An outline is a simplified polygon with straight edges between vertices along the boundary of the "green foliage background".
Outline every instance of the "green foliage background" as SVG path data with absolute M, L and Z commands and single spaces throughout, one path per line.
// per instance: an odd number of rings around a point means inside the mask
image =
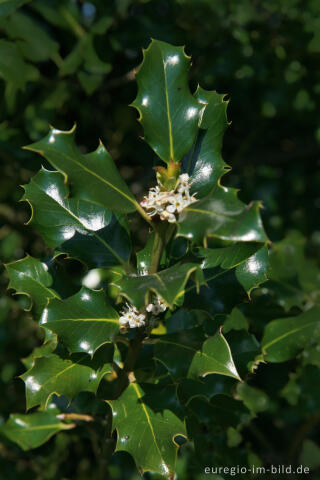
M 209 0 L 123 0 L 86 2 L 47 0 L 18 1 L 1 0 L 0 5 L 0 152 L 1 167 L 0 188 L 0 255 L 3 262 L 19 259 L 26 253 L 44 258 L 49 253 L 35 230 L 22 224 L 30 218 L 27 204 L 17 204 L 23 192 L 18 185 L 27 183 L 41 165 L 41 159 L 20 147 L 45 136 L 50 123 L 60 129 L 68 129 L 77 122 L 77 143 L 83 151 L 95 149 L 98 136 L 105 143 L 133 192 L 139 197 L 154 180 L 149 164 L 152 151 L 137 137 L 143 133 L 134 109 L 128 107 L 136 95 L 134 72 L 142 60 L 141 47 L 146 47 L 152 37 L 178 45 L 184 45 L 194 60 L 190 78 L 192 89 L 196 88 L 196 79 L 203 79 L 200 86 L 230 95 L 228 117 L 233 121 L 224 138 L 224 160 L 233 167 L 233 173 L 225 178 L 225 184 L 241 188 L 240 198 L 245 201 L 260 199 L 264 204 L 263 218 L 269 238 L 276 243 L 295 229 L 305 237 L 307 256 L 319 262 L 320 228 L 319 224 L 320 190 L 319 155 L 320 129 L 318 110 L 320 91 L 320 27 L 317 0 L 229 0 L 221 2 Z M 317 357 L 312 363 L 293 361 L 260 367 L 254 383 L 269 395 L 268 406 L 243 434 L 245 447 L 256 464 L 255 454 L 264 462 L 284 463 L 292 455 L 310 455 L 316 448 L 313 425 L 319 421 L 319 368 Z M 16 447 L 0 445 L 0 479 L 56 479 L 108 478 L 102 455 L 97 444 L 98 432 L 92 431 L 89 439 L 87 429 L 61 433 L 47 444 L 33 452 L 23 453 Z M 21 362 L 39 342 L 38 333 L 29 314 L 21 311 L 26 299 L 6 295 L 7 277 L 1 269 L 0 284 L 3 294 L 0 299 L 1 392 L 0 411 L 4 420 L 11 411 L 23 413 L 25 409 L 24 386 L 16 377 L 25 371 Z M 113 458 L 107 474 L 112 480 L 137 477 L 132 459 L 121 452 Z M 179 461 L 178 478 L 201 479 L 201 470 L 190 469 L 187 448 Z M 70 294 L 77 290 L 81 267 L 75 262 L 61 260 L 60 272 L 73 273 L 74 285 L 69 286 Z M 279 306 L 255 320 L 257 332 L 270 319 L 285 315 Z M 253 318 L 265 308 L 260 299 L 245 313 Z M 236 448 L 238 432 L 229 430 L 229 448 Z M 300 246 L 304 240 L 296 234 L 290 237 L 289 243 Z M 137 222 L 135 239 L 142 244 L 144 237 Z M 303 425 L 309 422 L 311 426 L 304 437 L 299 439 Z M 209 452 L 215 444 L 212 438 L 207 438 Z

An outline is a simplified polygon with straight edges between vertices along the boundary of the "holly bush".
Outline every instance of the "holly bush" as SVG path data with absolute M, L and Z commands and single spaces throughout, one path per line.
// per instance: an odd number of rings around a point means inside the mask
M 224 176 L 230 169 L 221 155 L 223 136 L 228 126 L 226 95 L 199 87 L 192 94 L 188 81 L 190 61 L 183 48 L 153 39 L 143 54 L 143 61 L 136 75 L 138 92 L 132 106 L 137 110 L 146 142 L 153 151 L 143 163 L 152 167 L 156 156 L 153 185 L 137 200 L 122 178 L 112 157 L 102 142 L 90 153 L 83 153 L 76 145 L 76 126 L 66 131 L 51 127 L 46 137 L 24 148 L 44 157 L 46 163 L 24 188 L 23 200 L 31 209 L 30 225 L 40 233 L 48 248 L 46 258 L 26 257 L 6 265 L 10 289 L 27 299 L 41 343 L 23 361 L 26 370 L 20 377 L 25 385 L 27 413 L 12 413 L 0 431 L 6 449 L 14 442 L 25 452 L 56 440 L 54 454 L 47 449 L 45 459 L 62 465 L 66 458 L 56 458 L 66 445 L 76 444 L 78 455 L 84 448 L 93 450 L 98 462 L 90 471 L 94 478 L 128 478 L 126 463 L 134 462 L 139 473 L 164 478 L 203 478 L 205 467 L 259 466 L 276 462 L 295 464 L 302 445 L 299 462 L 311 469 L 319 465 L 312 457 L 319 448 L 311 438 L 305 439 L 319 419 L 318 393 L 311 386 L 319 381 L 320 291 L 319 271 L 315 262 L 304 256 L 305 241 L 301 234 L 292 232 L 280 242 L 272 243 L 265 232 L 260 214 L 263 204 L 256 200 L 245 205 L 239 198 L 237 189 L 225 186 Z M 276 427 L 294 417 L 292 424 L 306 420 L 302 434 L 289 445 L 291 431 L 283 431 L 281 440 L 288 439 L 287 457 L 264 456 L 263 449 L 270 449 L 268 437 L 258 429 L 261 415 L 275 422 Z M 72 261 L 80 266 L 77 275 L 61 268 L 61 263 Z M 56 469 L 46 475 L 38 478 L 56 478 Z M 115 457 L 122 466 L 122 474 L 115 469 Z

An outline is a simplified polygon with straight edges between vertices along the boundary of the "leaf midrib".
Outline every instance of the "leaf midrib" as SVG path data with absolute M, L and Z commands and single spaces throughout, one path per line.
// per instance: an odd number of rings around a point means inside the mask
M 118 320 L 117 319 L 101 318 L 60 318 L 62 319 L 58 319 L 52 320 L 47 322 L 48 326 L 50 323 L 57 322 L 63 322 L 67 321 L 82 322 L 99 322 L 112 323 L 119 324 Z
M 23 276 L 34 282 L 51 294 L 49 298 L 55 298 L 60 299 L 60 298 L 53 290 L 46 286 L 38 280 L 26 274 L 25 272 L 19 271 L 19 275 L 23 274 Z M 23 293 L 27 293 L 25 294 L 32 296 L 27 292 L 20 292 Z
M 61 203 L 53 197 L 51 196 L 45 191 L 35 182 L 32 183 L 41 191 L 41 192 L 47 196 L 61 208 L 64 210 L 72 217 L 76 220 L 78 224 L 82 226 L 85 230 L 90 232 L 98 241 L 107 248 L 110 252 L 120 263 L 121 264 L 127 264 L 108 243 L 103 240 L 103 238 L 98 235 L 95 231 L 88 229 L 86 225 L 83 224 L 77 216 L 73 213 L 71 209 L 67 208 L 63 203 Z M 89 203 L 88 201 L 80 199 L 83 201 Z M 70 200 L 72 199 L 68 198 L 66 199 Z M 57 225 L 55 226 L 59 226 L 61 225 Z M 75 200 L 79 201 L 78 199 Z M 32 221 L 32 216 L 31 219 Z
M 165 343 L 174 345 L 178 347 L 187 349 L 192 351 L 201 356 L 207 357 L 210 360 L 212 360 L 223 367 L 223 368 L 227 370 L 227 368 L 221 362 L 210 356 L 204 352 L 185 345 L 174 342 L 169 341 L 160 339 L 159 343 Z
M 273 340 L 267 344 L 266 345 L 262 345 L 263 350 L 265 350 L 271 346 L 272 345 L 282 340 L 287 337 L 296 333 L 302 330 L 311 326 L 315 325 L 318 322 L 310 322 L 302 326 L 289 331 L 290 332 L 286 332 L 282 335 Z
M 140 404 L 142 408 L 147 419 L 148 424 L 150 428 L 151 433 L 153 438 L 161 460 L 166 464 L 166 462 L 164 462 L 164 459 L 161 453 L 161 451 L 157 442 L 155 434 L 151 420 L 147 410 L 142 400 L 142 397 L 139 390 L 137 385 L 134 383 L 131 384 L 134 389 L 139 400 L 141 400 Z
M 117 192 L 129 201 L 137 208 L 137 204 L 136 201 L 114 185 L 93 171 L 84 166 L 81 162 L 79 162 L 69 155 L 62 151 L 59 151 L 59 154 L 64 157 L 71 162 L 76 164 L 77 165 L 82 169 L 86 171 L 91 175 L 97 178 L 101 182 L 106 184 L 110 188 L 116 191 Z M 47 150 L 49 153 L 56 154 L 55 150 L 49 146 L 47 146 Z M 50 160 L 55 167 L 60 171 L 62 170 L 56 166 L 54 161 Z M 44 155 L 44 152 L 40 152 L 43 153 Z
M 174 162 L 173 140 L 172 133 L 171 115 L 170 110 L 170 105 L 168 93 L 167 76 L 166 68 L 162 50 L 160 49 L 163 65 L 164 78 L 165 88 L 165 96 L 167 111 L 168 128 L 169 138 L 169 142 L 170 160 L 172 159 Z

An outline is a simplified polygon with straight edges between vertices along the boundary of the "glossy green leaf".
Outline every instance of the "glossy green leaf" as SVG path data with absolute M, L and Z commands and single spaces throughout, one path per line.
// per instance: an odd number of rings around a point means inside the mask
M 59 298 L 58 294 L 53 290 L 50 287 L 52 283 L 52 278 L 48 271 L 47 265 L 32 257 L 28 256 L 20 260 L 7 264 L 6 267 L 10 280 L 8 287 L 14 289 L 17 294 L 26 294 L 30 299 L 30 309 L 33 304 L 37 318 L 41 313 L 48 303 L 49 299 L 55 298 Z
M 17 414 L 12 414 L 5 424 L 0 427 L 0 433 L 12 441 L 18 444 L 23 450 L 27 450 L 39 447 L 51 437 L 60 431 L 74 428 L 75 424 L 67 424 L 60 421 L 54 414 L 47 412 L 38 412 L 25 415 Z
M 225 94 L 219 94 L 215 91 L 207 91 L 198 86 L 195 96 L 202 108 L 196 141 L 190 151 L 184 159 L 183 164 L 184 169 L 191 176 L 192 188 L 192 192 L 197 194 L 197 198 L 201 198 L 208 194 L 219 181 L 221 177 L 229 168 L 227 164 L 223 161 L 221 153 L 223 135 L 228 125 L 227 116 L 227 111 L 228 101 L 224 101 Z
M 90 201 L 83 200 L 79 197 L 69 197 L 69 189 L 64 177 L 61 173 L 47 170 L 42 168 L 29 184 L 24 186 L 25 193 L 21 199 L 29 202 L 32 208 L 32 215 L 30 221 L 39 231 L 48 245 L 72 256 L 86 262 L 89 267 L 112 266 L 127 262 L 130 254 L 130 241 L 127 232 L 112 214 L 112 212 Z
M 150 267 L 151 260 L 151 256 L 154 242 L 154 234 L 152 231 L 148 236 L 147 242 L 142 250 L 138 251 L 136 255 L 137 261 L 137 268 L 138 272 L 144 273 L 149 271 Z M 160 265 L 162 265 L 165 261 L 165 256 L 166 258 L 165 252 L 164 252 L 160 261 Z
M 265 355 L 265 360 L 272 362 L 283 362 L 291 358 L 295 357 L 298 352 L 312 341 L 320 338 L 320 307 L 314 307 L 309 310 L 297 316 L 273 320 L 266 326 L 262 342 L 262 350 Z
M 50 301 L 48 306 L 44 311 L 40 321 L 41 325 L 58 335 L 59 339 L 68 349 L 71 353 L 80 352 L 85 352 L 93 355 L 98 348 L 105 343 L 111 342 L 119 330 L 118 313 L 108 304 L 106 296 L 103 290 L 97 291 L 84 287 L 76 294 L 63 301 L 56 299 Z
M 205 269 L 220 266 L 224 269 L 228 269 L 235 268 L 235 274 L 237 279 L 250 296 L 251 291 L 267 280 L 267 271 L 269 266 L 268 259 L 268 251 L 266 246 L 261 248 L 261 244 L 248 242 L 239 242 L 234 245 L 226 247 L 213 249 L 199 248 L 197 252 L 203 259 L 201 267 Z
M 174 477 L 178 446 L 173 439 L 179 435 L 186 436 L 186 429 L 184 423 L 170 410 L 166 409 L 156 410 L 149 406 L 145 392 L 142 386 L 135 383 L 131 383 L 117 400 L 110 401 L 113 413 L 113 426 L 117 431 L 118 437 L 116 451 L 124 450 L 132 455 L 136 463 L 138 470 L 142 473 L 146 471 L 156 472 L 170 478 Z
M 114 285 L 119 289 L 119 293 L 130 301 L 134 305 L 138 308 L 143 307 L 146 303 L 149 291 L 151 291 L 159 295 L 168 305 L 171 309 L 179 300 L 179 298 L 183 296 L 184 288 L 190 276 L 198 267 L 197 265 L 189 263 L 184 264 L 178 264 L 154 274 L 141 276 L 123 276 L 114 281 Z
M 37 358 L 31 369 L 24 373 L 21 377 L 25 383 L 26 389 L 26 404 L 28 409 L 38 405 L 46 409 L 53 394 L 66 396 L 71 401 L 77 394 L 83 391 L 96 392 L 100 382 L 104 375 L 111 372 L 110 366 L 106 364 L 97 371 L 83 363 L 86 359 L 84 355 L 77 362 L 65 359 L 53 354 L 49 356 Z
M 180 215 L 178 226 L 178 235 L 183 236 L 197 243 L 201 243 L 208 237 L 214 237 L 226 240 L 246 242 L 260 242 L 265 243 L 268 239 L 264 231 L 259 211 L 261 206 L 259 202 L 256 201 L 246 205 L 237 198 L 237 190 L 232 188 L 223 187 L 217 186 L 210 194 L 197 202 L 184 209 Z
M 266 246 L 264 246 L 253 255 L 236 267 L 236 271 L 235 271 L 237 279 L 246 291 L 249 296 L 251 292 L 254 288 L 257 288 L 268 279 L 267 272 L 269 267 L 268 258 L 268 250 Z
M 249 370 L 252 374 L 252 370 L 256 364 L 254 362 L 256 358 L 260 351 L 260 345 L 258 341 L 255 336 L 242 329 L 243 330 L 231 330 L 226 334 L 226 338 L 231 349 L 234 362 L 239 373 L 241 377 L 245 377 L 248 373 Z
M 236 267 L 256 253 L 261 247 L 261 244 L 253 242 L 239 242 L 235 244 L 227 247 L 215 248 L 212 249 L 208 248 L 198 248 L 197 252 L 203 259 L 201 266 L 206 269 L 211 268 L 218 266 L 224 269 L 230 269 Z
M 213 373 L 232 377 L 240 380 L 239 376 L 233 361 L 231 352 L 228 344 L 223 335 L 219 333 L 205 340 L 201 329 L 183 331 L 168 335 L 162 335 L 157 338 L 154 349 L 155 358 L 163 364 L 174 378 L 181 378 L 186 377 L 196 379 Z
M 132 105 L 137 109 L 140 115 L 139 121 L 143 124 L 145 139 L 161 159 L 166 162 L 170 161 L 179 162 L 183 156 L 191 147 L 196 135 L 199 114 L 202 107 L 191 94 L 188 85 L 187 75 L 190 64 L 190 60 L 184 52 L 183 47 L 176 47 L 157 40 L 152 40 L 150 45 L 144 52 L 143 62 L 137 74 L 138 94 Z
M 36 152 L 45 157 L 51 164 L 55 168 L 67 176 L 73 184 L 74 195 L 82 199 L 95 204 L 120 213 L 125 213 L 134 211 L 137 207 L 137 203 L 124 181 L 120 176 L 116 167 L 110 155 L 101 142 L 97 149 L 93 152 L 82 156 L 75 143 L 75 127 L 69 131 L 63 131 L 51 128 L 49 134 L 38 142 L 25 147 L 28 150 Z

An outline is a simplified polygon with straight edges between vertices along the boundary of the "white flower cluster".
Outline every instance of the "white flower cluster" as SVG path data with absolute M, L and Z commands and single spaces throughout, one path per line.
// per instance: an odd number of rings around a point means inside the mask
M 148 304 L 146 308 L 147 312 L 152 313 L 152 315 L 156 315 L 155 316 L 165 311 L 166 311 L 167 307 L 161 299 L 157 296 L 154 302 L 155 303 L 152 303 Z
M 119 317 L 119 322 L 123 331 L 126 331 L 127 327 L 134 328 L 145 326 L 146 322 L 145 323 L 146 315 L 139 312 L 136 307 L 127 303 L 124 309 L 120 312 L 121 314 L 120 319 Z M 155 316 L 165 311 L 167 308 L 163 301 L 158 297 L 156 297 L 155 301 L 147 305 L 146 311 L 154 316 Z
M 136 307 L 127 303 L 125 308 L 120 312 L 121 314 L 120 319 L 119 317 L 119 322 L 122 327 L 126 327 L 128 326 L 131 328 L 141 327 L 145 325 L 145 315 L 140 313 L 139 312 Z
M 174 189 L 170 191 L 163 191 L 159 185 L 150 189 L 148 195 L 144 197 L 144 200 L 140 203 L 143 208 L 145 208 L 150 216 L 159 215 L 161 220 L 165 220 L 171 223 L 175 223 L 177 220 L 176 215 L 182 212 L 183 209 L 197 200 L 194 195 L 190 196 L 190 188 L 189 175 L 185 173 L 180 175 L 176 185 Z

